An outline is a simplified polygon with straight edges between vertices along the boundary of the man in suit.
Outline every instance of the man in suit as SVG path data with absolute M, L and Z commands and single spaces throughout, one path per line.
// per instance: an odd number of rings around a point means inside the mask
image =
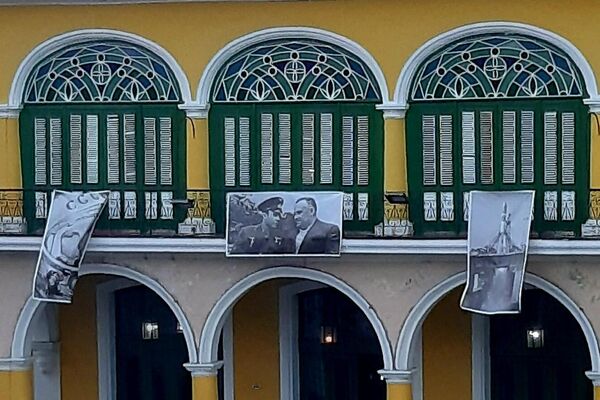
M 283 236 L 280 231 L 279 226 L 281 220 L 283 216 L 282 209 L 283 199 L 280 197 L 271 197 L 258 205 L 257 209 L 262 218 L 259 224 L 248 226 L 241 228 L 235 241 L 230 251 L 231 254 L 274 254 L 293 253 L 293 243 L 291 239 Z
M 340 245 L 340 233 L 339 229 L 336 225 L 324 222 L 317 218 L 317 204 L 313 197 L 304 197 L 297 200 L 294 209 L 294 219 L 298 232 L 296 236 L 296 254 L 335 254 L 339 253 Z

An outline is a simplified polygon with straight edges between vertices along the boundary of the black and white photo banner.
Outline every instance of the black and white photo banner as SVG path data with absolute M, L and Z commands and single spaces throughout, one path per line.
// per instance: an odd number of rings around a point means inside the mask
M 70 303 L 72 298 L 74 286 L 78 278 L 78 271 L 97 221 L 108 200 L 109 191 L 95 192 L 68 192 L 55 190 L 52 194 L 52 198 L 45 231 L 34 277 L 33 288 L 33 298 L 42 301 L 65 303 Z
M 227 197 L 227 216 L 226 239 L 228 256 L 290 255 L 339 255 L 341 246 L 343 193 L 339 192 L 255 192 L 253 193 L 229 193 Z
M 521 295 L 523 287 L 534 199 L 534 191 L 519 191 L 497 192 L 471 191 L 469 212 L 468 233 L 467 282 L 461 300 L 461 309 L 484 314 L 519 313 L 521 308 Z

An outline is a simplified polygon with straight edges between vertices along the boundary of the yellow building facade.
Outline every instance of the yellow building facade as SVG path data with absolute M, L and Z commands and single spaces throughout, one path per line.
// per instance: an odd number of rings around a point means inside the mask
M 594 16 L 600 5 L 590 0 L 543 3 L 528 0 L 483 3 L 470 1 L 281 1 L 96 2 L 83 0 L 74 4 L 31 2 L 0 6 L 0 333 L 0 400 L 96 399 L 295 400 L 599 399 L 600 393 L 599 304 L 596 259 L 600 253 L 600 184 L 598 75 L 600 60 Z M 515 190 L 532 189 L 536 195 L 521 315 L 483 316 L 462 311 L 458 304 L 466 276 L 468 196 L 469 190 Z M 226 194 L 232 192 L 322 192 L 344 192 L 340 256 L 230 257 L 231 238 L 226 235 Z M 32 283 L 54 189 L 71 191 L 110 190 L 109 202 L 87 250 L 71 304 L 45 303 L 32 298 Z M 532 331 L 543 335 L 541 347 L 527 341 Z

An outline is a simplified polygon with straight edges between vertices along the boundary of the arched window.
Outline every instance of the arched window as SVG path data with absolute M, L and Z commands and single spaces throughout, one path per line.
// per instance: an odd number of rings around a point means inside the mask
M 382 101 L 378 84 L 368 66 L 357 56 L 337 46 L 319 40 L 294 38 L 265 41 L 235 54 L 221 67 L 213 84 L 210 114 L 211 190 L 218 231 L 223 232 L 220 215 L 224 215 L 224 195 L 230 191 L 310 191 L 333 190 L 345 192 L 344 216 L 346 232 L 354 231 L 373 232 L 374 225 L 382 220 L 383 118 L 374 106 Z
M 88 40 L 65 46 L 48 55 L 32 68 L 25 85 L 23 97 L 24 105 L 20 118 L 25 211 L 30 233 L 41 231 L 46 216 L 50 192 L 54 189 L 78 191 L 99 190 L 111 190 L 109 204 L 98 225 L 98 230 L 115 230 L 142 233 L 159 230 L 174 232 L 177 220 L 172 207 L 172 198 L 185 198 L 185 115 L 176 107 L 182 98 L 176 78 L 168 65 L 158 56 L 144 47 L 121 40 Z
M 589 172 L 589 120 L 582 100 L 585 95 L 582 76 L 574 63 L 565 52 L 548 42 L 516 33 L 499 33 L 464 37 L 441 48 L 418 67 L 412 83 L 410 108 L 407 115 L 408 168 L 411 216 L 417 235 L 460 234 L 466 231 L 469 190 L 507 190 L 536 189 L 533 231 L 538 235 L 580 236 L 581 225 L 587 218 L 587 207 Z

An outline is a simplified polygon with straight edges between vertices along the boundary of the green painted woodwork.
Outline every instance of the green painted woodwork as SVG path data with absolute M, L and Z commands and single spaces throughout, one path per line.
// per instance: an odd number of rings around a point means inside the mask
M 164 220 L 160 218 L 160 191 L 172 191 L 174 199 L 186 199 L 186 153 L 185 114 L 177 108 L 176 104 L 166 104 L 156 105 L 142 104 L 67 105 L 57 104 L 53 105 L 26 105 L 20 115 L 21 152 L 24 194 L 24 210 L 29 233 L 41 233 L 46 220 L 35 218 L 35 192 L 47 192 L 49 203 L 51 190 L 86 191 L 103 190 L 136 192 L 137 213 L 135 219 L 107 219 L 108 205 L 97 224 L 97 232 L 103 234 L 126 233 L 136 234 L 157 233 L 171 235 L 176 232 L 177 225 L 185 216 L 185 210 L 173 206 L 174 215 L 172 220 Z M 35 118 L 60 118 L 62 122 L 62 183 L 58 185 L 50 185 L 50 140 L 47 144 L 47 185 L 35 185 L 34 124 Z M 153 117 L 157 119 L 156 128 L 157 185 L 144 185 L 144 117 Z M 86 115 L 98 115 L 98 184 L 86 183 Z M 82 115 L 82 184 L 71 184 L 70 167 L 71 161 L 69 124 L 71 115 Z M 172 137 L 172 185 L 162 185 L 160 179 L 160 143 L 158 117 L 170 117 Z M 124 167 L 123 127 L 122 118 L 123 114 L 135 114 L 135 161 L 136 178 L 135 183 L 124 183 Z M 108 165 L 106 124 L 108 115 L 119 115 L 119 183 L 108 183 Z M 158 192 L 159 200 L 159 215 L 157 219 L 150 220 L 145 218 L 145 192 Z M 121 194 L 121 203 L 125 200 Z
M 525 100 L 452 101 L 429 103 L 413 103 L 407 113 L 407 157 L 410 215 L 410 219 L 414 224 L 416 237 L 465 236 L 467 229 L 467 223 L 463 217 L 463 193 L 472 190 L 487 190 L 491 191 L 532 189 L 536 191 L 532 232 L 534 236 L 546 237 L 581 236 L 581 225 L 588 217 L 589 178 L 590 158 L 589 152 L 590 130 L 587 110 L 580 99 L 551 100 L 547 99 Z M 438 167 L 436 185 L 428 186 L 423 185 L 423 159 L 422 118 L 426 115 L 452 115 L 453 134 L 452 151 L 454 180 L 452 185 L 441 186 L 439 176 L 440 172 Z M 520 111 L 534 111 L 534 182 L 530 184 L 520 183 Z M 573 112 L 575 116 L 575 184 L 569 185 L 561 183 L 561 132 L 560 115 L 565 112 Z M 463 184 L 462 173 L 462 137 L 461 118 L 462 112 L 476 112 L 475 131 L 477 178 L 475 184 Z M 505 110 L 517 112 L 516 149 L 516 183 L 503 183 L 502 158 L 503 151 L 502 144 L 502 114 Z M 558 185 L 544 185 L 544 112 L 558 112 L 557 136 Z M 494 184 L 482 184 L 480 180 L 481 175 L 479 125 L 479 115 L 481 111 L 493 111 L 493 129 Z M 423 192 L 454 192 L 454 221 L 424 221 Z M 575 219 L 571 221 L 560 221 L 560 191 L 576 191 Z M 559 215 L 558 221 L 544 221 L 544 191 L 559 191 L 558 211 Z M 439 161 L 439 128 L 436 132 L 436 153 Z M 438 198 L 436 215 L 440 216 L 440 203 Z
M 381 223 L 383 219 L 383 120 L 381 112 L 377 111 L 374 104 L 324 103 L 287 103 L 273 104 L 214 104 L 211 108 L 209 117 L 210 143 L 210 181 L 212 210 L 217 232 L 223 234 L 225 227 L 225 200 L 227 192 L 250 191 L 342 191 L 346 193 L 369 193 L 369 218 L 365 221 L 359 221 L 357 217 L 357 198 L 354 194 L 354 221 L 344 221 L 344 232 L 348 235 L 372 235 L 376 224 Z M 291 183 L 285 184 L 279 183 L 278 133 L 279 129 L 277 118 L 273 121 L 273 184 L 261 184 L 261 114 L 291 114 Z M 225 118 L 239 118 L 247 116 L 250 120 L 250 170 L 251 182 L 249 186 L 240 186 L 236 175 L 236 186 L 225 186 L 225 165 L 224 124 Z M 354 134 L 354 184 L 350 186 L 342 186 L 342 120 L 343 116 L 353 116 L 356 125 L 356 116 L 369 116 L 369 185 L 358 185 L 356 174 L 357 168 L 357 128 Z M 333 180 L 331 184 L 320 184 L 319 115 L 325 113 L 333 114 Z M 315 114 L 315 158 L 314 185 L 306 185 L 302 183 L 302 114 Z M 239 160 L 239 136 L 236 134 L 236 160 Z M 239 169 L 236 164 L 236 173 Z

